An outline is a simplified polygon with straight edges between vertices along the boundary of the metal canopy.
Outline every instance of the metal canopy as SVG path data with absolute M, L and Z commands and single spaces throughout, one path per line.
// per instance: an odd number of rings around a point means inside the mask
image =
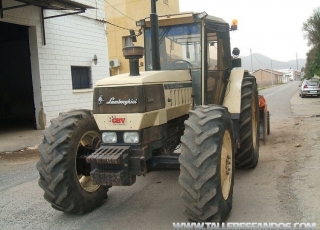
M 74 1 L 66 0 L 17 0 L 17 1 L 28 4 L 29 5 L 34 5 L 40 7 L 44 9 L 61 10 L 80 10 L 93 9 L 94 7 L 87 5 L 82 4 Z
M 94 7 L 69 0 L 15 0 L 18 2 L 25 3 L 23 4 L 9 7 L 5 8 L 2 8 L 2 0 L 0 0 L 0 18 L 3 18 L 3 11 L 8 10 L 24 7 L 32 5 L 37 6 L 41 8 L 41 20 L 42 24 L 41 24 L 43 32 L 42 34 L 43 36 L 43 44 L 46 45 L 45 28 L 44 20 L 47 19 L 59 17 L 76 14 L 83 13 L 84 13 L 86 9 L 95 9 L 95 7 Z M 44 17 L 43 12 L 45 10 L 66 10 L 73 11 L 75 12 L 70 12 L 63 14 L 53 15 L 55 16 Z

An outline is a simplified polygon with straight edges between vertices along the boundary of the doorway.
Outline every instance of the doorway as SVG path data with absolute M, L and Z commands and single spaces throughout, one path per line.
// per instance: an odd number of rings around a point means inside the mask
M 4 22 L 0 22 L 0 126 L 6 129 L 12 130 L 13 129 L 36 129 L 35 109 L 31 67 L 29 40 L 29 31 L 28 27 Z

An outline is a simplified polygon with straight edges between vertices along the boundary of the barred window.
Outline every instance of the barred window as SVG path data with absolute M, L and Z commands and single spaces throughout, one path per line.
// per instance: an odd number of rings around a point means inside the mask
M 124 36 L 123 39 L 123 47 L 130 46 L 132 46 L 133 45 L 132 40 L 133 39 L 129 36 Z
M 90 67 L 83 67 L 75 66 L 71 66 L 72 81 L 72 85 L 73 89 L 87 89 L 92 88 L 92 82 L 91 71 Z

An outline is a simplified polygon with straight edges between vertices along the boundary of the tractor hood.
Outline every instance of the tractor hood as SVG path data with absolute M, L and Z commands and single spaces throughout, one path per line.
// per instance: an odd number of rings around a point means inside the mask
M 191 76 L 189 70 L 169 70 L 171 71 L 165 70 L 167 71 L 152 71 L 140 72 L 140 76 L 129 76 L 128 73 L 105 78 L 96 82 L 95 87 L 104 87 L 120 85 L 133 85 L 156 84 L 168 82 L 182 82 L 191 81 Z

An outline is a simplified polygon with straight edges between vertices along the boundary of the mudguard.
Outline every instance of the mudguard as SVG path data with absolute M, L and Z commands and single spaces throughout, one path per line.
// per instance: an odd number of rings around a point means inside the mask
M 242 82 L 244 74 L 244 70 L 242 69 L 235 69 L 237 70 L 232 70 L 230 76 L 228 85 L 226 91 L 223 103 L 223 106 L 226 106 L 231 114 L 240 114 L 241 104 L 241 92 Z

